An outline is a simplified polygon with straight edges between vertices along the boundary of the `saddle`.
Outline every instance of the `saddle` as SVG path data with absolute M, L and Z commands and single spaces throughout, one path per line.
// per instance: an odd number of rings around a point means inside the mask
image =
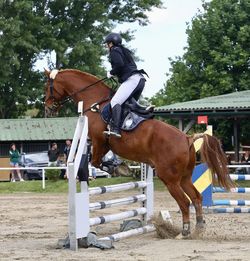
M 121 124 L 120 129 L 124 131 L 131 131 L 135 129 L 140 123 L 148 119 L 152 119 L 154 117 L 153 112 L 153 108 L 148 109 L 147 107 L 141 105 L 133 98 L 131 98 L 131 99 L 125 102 L 122 106 L 122 111 Z M 109 104 L 105 105 L 101 111 L 101 116 L 104 122 L 108 124 L 109 124 L 112 117 L 112 113 L 110 104 L 108 103 Z

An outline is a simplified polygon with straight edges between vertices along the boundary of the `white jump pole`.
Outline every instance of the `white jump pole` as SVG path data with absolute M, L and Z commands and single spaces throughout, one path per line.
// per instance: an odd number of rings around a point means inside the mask
M 87 153 L 87 144 L 88 124 L 88 120 L 86 116 L 82 116 L 83 104 L 81 101 L 78 105 L 78 111 L 81 115 L 79 117 L 73 139 L 67 163 L 68 172 L 67 170 L 69 186 L 69 196 L 68 200 L 69 204 L 69 229 L 70 249 L 76 251 L 78 248 L 78 244 L 77 239 L 86 236 L 89 231 L 89 198 L 87 182 L 82 180 L 81 185 L 81 192 L 77 193 L 76 184 L 76 179 L 82 155 Z M 88 219 L 85 217 L 88 216 Z
M 153 169 L 147 165 L 145 164 L 141 164 L 141 180 L 146 182 L 147 184 L 147 186 L 143 188 L 142 189 L 142 193 L 146 195 L 146 200 L 142 202 L 142 207 L 144 207 L 148 210 L 147 211 L 145 215 L 143 215 L 143 225 L 146 225 L 148 221 L 152 218 L 153 214 L 154 204 L 154 193 L 153 174 Z

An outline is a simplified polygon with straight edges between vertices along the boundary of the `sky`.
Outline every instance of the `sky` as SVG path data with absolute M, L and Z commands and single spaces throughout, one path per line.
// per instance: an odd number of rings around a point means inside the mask
M 143 68 L 148 73 L 150 77 L 147 81 L 143 94 L 144 97 L 151 97 L 164 87 L 167 79 L 166 73 L 169 71 L 170 66 L 169 57 L 174 58 L 177 56 L 182 56 L 184 52 L 183 48 L 187 45 L 187 38 L 186 31 L 187 27 L 186 23 L 191 21 L 191 20 L 198 12 L 198 10 L 203 10 L 201 0 L 163 0 L 165 9 L 153 9 L 149 14 L 150 25 L 142 27 L 137 25 L 132 26 L 128 25 L 133 29 L 138 29 L 135 33 L 135 39 L 130 42 L 129 46 L 136 50 L 136 54 L 142 61 L 137 63 L 139 69 Z
M 151 97 L 163 88 L 167 80 L 166 72 L 168 74 L 170 66 L 169 57 L 174 58 L 177 56 L 182 56 L 184 52 L 184 47 L 187 46 L 187 37 L 186 33 L 187 25 L 186 23 L 190 23 L 192 18 L 198 13 L 198 10 L 202 10 L 202 0 L 162 0 L 164 9 L 155 8 L 148 13 L 150 24 L 144 27 L 140 26 L 136 23 L 132 24 L 124 24 L 117 27 L 117 32 L 128 29 L 136 30 L 134 34 L 134 39 L 126 45 L 136 50 L 136 56 L 140 58 L 141 61 L 137 62 L 138 69 L 144 69 L 148 74 L 150 78 L 147 81 L 143 93 L 143 97 Z M 42 70 L 47 67 L 47 62 L 45 58 L 43 61 L 38 61 L 35 67 Z M 109 63 L 104 62 L 104 64 L 107 68 L 107 70 L 111 70 Z

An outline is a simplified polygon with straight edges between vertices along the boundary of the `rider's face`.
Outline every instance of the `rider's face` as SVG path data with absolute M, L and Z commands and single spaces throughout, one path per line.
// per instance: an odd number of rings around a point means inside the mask
M 111 48 L 113 45 L 113 43 L 111 42 L 107 43 L 106 44 L 106 48 L 112 49 Z

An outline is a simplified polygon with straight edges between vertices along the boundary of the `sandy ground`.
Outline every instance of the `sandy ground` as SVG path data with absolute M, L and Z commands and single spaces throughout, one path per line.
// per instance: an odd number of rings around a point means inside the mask
M 163 239 L 158 238 L 155 232 L 144 235 L 133 237 L 114 243 L 115 248 L 110 250 L 103 251 L 95 248 L 81 249 L 77 252 L 63 249 L 55 249 L 58 239 L 64 238 L 67 233 L 68 226 L 67 195 L 63 194 L 57 195 L 51 194 L 47 195 L 26 193 L 22 194 L 0 195 L 0 260 L 107 260 L 111 261 L 124 260 L 178 260 L 250 260 L 250 214 L 206 214 L 205 217 L 207 226 L 206 231 L 201 239 L 191 240 Z M 178 212 L 178 208 L 174 200 L 169 196 L 168 192 L 156 192 L 154 201 L 155 203 L 155 212 L 164 209 L 169 209 L 175 225 L 181 226 L 181 217 Z M 99 236 L 109 235 L 119 230 L 119 223 L 102 225 L 95 228 Z M 244 194 L 225 195 L 216 194 L 216 198 L 243 199 L 250 199 L 250 195 Z M 114 213 L 131 208 L 131 206 L 124 206 L 113 209 L 99 210 L 98 216 L 103 214 Z M 121 197 L 132 194 L 130 193 L 116 193 L 115 197 Z M 95 198 L 94 201 L 106 198 L 111 198 L 109 194 L 104 196 Z M 192 214 L 192 229 L 194 229 L 194 214 Z

